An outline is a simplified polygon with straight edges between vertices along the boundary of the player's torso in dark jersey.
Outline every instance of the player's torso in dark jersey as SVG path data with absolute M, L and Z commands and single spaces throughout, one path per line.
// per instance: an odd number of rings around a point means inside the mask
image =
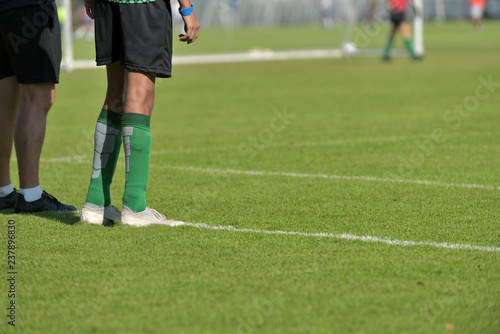
M 2 11 L 20 7 L 50 3 L 54 2 L 54 0 L 0 0 L 0 11 Z

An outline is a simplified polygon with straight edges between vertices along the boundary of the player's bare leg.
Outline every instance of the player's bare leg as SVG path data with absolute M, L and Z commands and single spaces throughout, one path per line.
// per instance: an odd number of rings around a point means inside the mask
M 125 112 L 141 114 L 151 116 L 152 110 L 154 105 L 155 91 L 155 82 L 156 78 L 155 74 L 135 72 L 129 70 L 125 70 L 124 100 L 125 108 Z
M 408 23 L 406 22 L 402 22 L 400 25 L 400 29 L 402 38 L 405 40 L 410 40 L 411 38 L 411 29 Z
M 390 33 L 384 51 L 383 58 L 381 58 L 385 61 L 390 61 L 390 51 L 392 47 L 393 42 L 398 29 L 398 25 L 392 23 Z
M 17 199 L 17 193 L 13 187 L 10 176 L 10 162 L 12 151 L 14 131 L 16 119 L 18 113 L 20 102 L 20 87 L 17 82 L 16 78 L 12 76 L 4 79 L 0 80 L 0 164 L 0 210 L 9 209 L 13 208 Z
M 411 40 L 411 30 L 410 25 L 406 22 L 402 22 L 400 26 L 401 34 L 404 40 L 405 44 L 406 47 L 410 55 L 413 59 L 419 59 L 415 54 L 412 41 Z
M 126 70 L 124 96 L 123 137 L 126 161 L 126 181 L 123 201 L 122 222 L 129 225 L 144 226 L 151 224 L 160 224 L 173 226 L 182 224 L 182 222 L 168 220 L 161 214 L 147 206 L 146 195 L 149 173 L 149 161 L 151 148 L 150 119 L 154 103 L 156 74 L 135 72 Z
M 123 101 L 124 81 L 125 70 L 118 61 L 106 66 L 107 78 L 107 90 L 104 104 L 96 124 L 93 166 L 91 180 L 85 204 L 82 209 L 80 219 L 89 223 L 101 225 L 107 225 L 120 218 L 121 214 L 119 210 L 111 204 L 110 188 L 114 174 L 122 142 L 122 115 L 124 111 Z
M 39 160 L 44 140 L 46 125 L 46 117 L 55 100 L 55 83 L 42 83 L 38 84 L 21 85 L 21 105 L 15 128 L 15 144 L 19 170 L 20 188 L 32 188 L 39 185 Z
M 46 125 L 46 117 L 55 100 L 55 83 L 40 83 L 38 84 L 20 84 L 21 104 L 16 123 L 14 134 L 14 141 L 18 163 L 19 177 L 20 185 L 19 194 L 15 206 L 15 213 L 24 213 L 46 211 L 73 211 L 77 209 L 73 206 L 61 203 L 55 198 L 42 190 L 39 181 L 39 161 L 44 140 Z
M 10 173 L 10 158 L 11 158 L 16 118 L 19 110 L 20 102 L 20 87 L 15 77 L 13 76 L 0 80 L 0 144 L 0 187 L 6 186 L 11 184 Z
M 103 107 L 104 109 L 111 110 L 116 113 L 121 115 L 124 111 L 123 102 L 124 87 L 125 77 L 125 69 L 121 65 L 119 61 L 106 66 L 107 80 L 107 90 L 105 100 Z
M 482 33 L 482 17 L 480 16 L 475 16 L 473 17 L 472 18 L 473 24 L 476 32 L 480 33 L 481 31 Z

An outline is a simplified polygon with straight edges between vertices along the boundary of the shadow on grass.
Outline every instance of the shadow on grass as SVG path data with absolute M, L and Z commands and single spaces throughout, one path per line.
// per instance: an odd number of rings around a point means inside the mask
M 0 216 L 5 216 L 9 220 L 17 220 L 18 218 L 29 219 L 30 216 L 34 216 L 45 219 L 52 220 L 56 221 L 63 224 L 72 226 L 80 223 L 83 224 L 88 224 L 80 221 L 80 216 L 78 212 L 46 212 L 24 213 L 20 213 L 16 214 L 13 209 L 6 209 L 4 210 L 0 210 Z M 117 224 L 114 222 L 109 223 L 105 223 L 101 226 L 108 227 L 113 227 Z
M 0 210 L 0 214 L 5 216 L 9 219 L 17 220 L 15 219 L 18 218 L 29 219 L 30 216 L 35 216 L 41 218 L 53 220 L 57 221 L 63 224 L 70 225 L 74 225 L 80 222 L 80 218 L 77 212 L 64 212 L 59 213 L 55 212 L 47 212 L 25 213 L 20 213 L 16 214 L 13 209 L 7 209 L 5 210 Z

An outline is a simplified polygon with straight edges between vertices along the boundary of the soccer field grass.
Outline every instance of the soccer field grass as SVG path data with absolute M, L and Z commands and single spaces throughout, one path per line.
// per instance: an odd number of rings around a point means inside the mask
M 151 132 L 153 139 L 147 204 L 170 218 L 191 223 L 180 227 L 91 226 L 80 222 L 77 215 L 60 214 L 16 215 L 9 212 L 0 213 L 3 248 L 7 248 L 8 220 L 15 220 L 16 242 L 15 286 L 16 328 L 8 328 L 8 257 L 4 252 L 1 292 L 4 314 L 0 332 L 52 333 L 499 333 L 500 324 L 500 128 L 500 46 L 498 42 L 499 22 L 486 22 L 484 34 L 476 34 L 468 23 L 454 23 L 426 26 L 426 60 L 417 63 L 403 57 L 384 64 L 379 58 L 361 58 L 183 66 L 175 67 L 173 79 L 158 80 Z M 90 178 L 94 127 L 105 93 L 105 71 L 91 69 L 63 73 L 49 120 L 40 169 L 42 187 L 62 201 L 82 208 Z M 125 176 L 123 153 L 112 186 L 113 203 L 120 208 Z M 11 171 L 14 186 L 18 188 L 17 169 L 13 158 Z M 248 33 L 250 41 L 259 40 L 261 31 L 253 29 Z M 293 34 L 275 34 L 270 27 L 268 34 L 289 40 Z M 218 34 L 210 29 L 205 36 L 215 42 Z M 386 30 L 371 43 L 383 42 Z M 290 49 L 310 47 L 290 42 Z M 246 50 L 242 43 L 232 51 Z

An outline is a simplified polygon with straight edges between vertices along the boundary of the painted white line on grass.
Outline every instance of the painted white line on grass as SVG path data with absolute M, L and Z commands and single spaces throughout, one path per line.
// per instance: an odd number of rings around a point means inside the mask
M 248 175 L 269 176 L 278 176 L 304 178 L 321 178 L 328 179 L 349 180 L 370 181 L 377 182 L 398 183 L 417 184 L 429 186 L 463 188 L 489 190 L 500 190 L 500 186 L 496 186 L 476 184 L 454 183 L 447 183 L 434 181 L 422 180 L 399 179 L 381 178 L 366 176 L 347 176 L 339 175 L 317 174 L 292 173 L 282 172 L 251 171 L 224 169 L 217 169 L 183 166 L 167 166 L 163 165 L 159 166 L 155 165 L 150 165 L 150 168 L 168 169 L 175 170 L 200 172 L 209 173 L 222 173 Z M 58 162 L 73 163 L 88 164 L 92 164 L 92 160 L 83 160 L 84 155 L 79 157 L 56 158 L 40 160 L 43 162 L 49 163 Z
M 197 55 L 189 55 L 173 57 L 172 62 L 173 65 L 201 64 L 228 63 L 254 62 L 265 61 L 294 60 L 311 59 L 341 58 L 343 55 L 342 51 L 338 49 L 299 50 L 285 51 L 275 51 L 268 49 L 261 50 L 252 50 L 248 52 L 242 53 L 213 54 Z
M 302 50 L 276 51 L 269 49 L 258 49 L 245 52 L 216 54 L 188 55 L 173 55 L 172 62 L 174 66 L 184 65 L 201 64 L 236 63 L 270 61 L 297 60 L 320 59 L 338 59 L 343 57 L 344 53 L 339 49 L 324 49 Z M 63 61 L 62 68 L 67 70 L 80 69 L 103 69 L 104 67 L 97 67 L 94 60 L 75 60 L 69 65 Z M 382 52 L 378 49 L 362 49 L 348 56 L 352 57 L 379 57 Z M 394 56 L 402 56 L 406 55 L 406 51 L 396 49 L 392 51 Z
M 293 60 L 340 58 L 344 55 L 340 49 L 328 49 L 306 50 L 276 51 L 268 49 L 264 49 L 262 50 L 251 50 L 247 52 L 215 54 L 191 55 L 174 55 L 172 59 L 172 64 L 175 66 L 183 65 L 202 64 L 233 63 L 270 61 Z M 72 65 L 72 69 L 77 69 L 98 68 L 95 64 L 95 60 L 75 60 Z
M 366 176 L 345 176 L 339 175 L 317 174 L 290 173 L 282 172 L 251 171 L 224 169 L 214 169 L 208 168 L 188 167 L 166 166 L 155 166 L 155 168 L 181 170 L 202 172 L 211 173 L 218 173 L 239 174 L 248 175 L 271 176 L 279 176 L 303 178 L 323 178 L 327 179 L 350 180 L 372 181 L 379 182 L 404 183 L 413 184 L 418 184 L 431 186 L 446 187 L 471 188 L 487 190 L 500 190 L 500 186 L 483 185 L 477 184 L 453 183 L 446 183 L 433 181 L 423 180 L 397 179 L 381 178 Z
M 359 236 L 350 234 L 310 233 L 287 231 L 274 231 L 236 228 L 231 226 L 216 226 L 200 223 L 183 223 L 186 225 L 201 229 L 218 230 L 223 230 L 237 232 L 255 233 L 275 235 L 283 235 L 298 236 L 318 238 L 323 238 L 340 239 L 352 241 L 357 241 L 379 243 L 383 243 L 392 246 L 428 246 L 445 249 L 474 250 L 488 252 L 500 252 L 500 247 L 488 246 L 479 246 L 464 244 L 459 244 L 441 243 L 429 241 L 409 241 L 371 236 Z

